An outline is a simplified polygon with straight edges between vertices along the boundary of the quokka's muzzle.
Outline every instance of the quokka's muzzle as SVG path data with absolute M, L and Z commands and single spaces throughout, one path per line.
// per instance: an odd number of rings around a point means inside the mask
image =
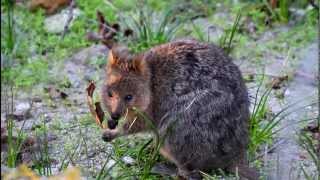
M 118 120 L 113 119 L 109 119 L 107 123 L 108 123 L 108 127 L 111 129 L 115 129 L 118 124 Z

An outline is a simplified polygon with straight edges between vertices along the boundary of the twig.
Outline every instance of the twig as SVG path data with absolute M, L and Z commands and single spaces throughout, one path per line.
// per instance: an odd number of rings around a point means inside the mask
M 64 39 L 64 37 L 66 33 L 68 30 L 70 24 L 73 18 L 73 9 L 75 6 L 75 0 L 71 0 L 70 4 L 69 5 L 69 12 L 67 22 L 64 27 L 64 31 L 63 31 L 61 39 Z

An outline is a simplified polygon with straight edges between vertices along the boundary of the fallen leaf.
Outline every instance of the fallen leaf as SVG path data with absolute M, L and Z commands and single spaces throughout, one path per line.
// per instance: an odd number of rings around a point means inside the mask
M 96 102 L 95 104 L 96 110 L 95 110 L 99 119 L 100 123 L 102 124 L 103 119 L 104 121 L 104 116 L 105 116 L 100 104 L 100 102 Z
M 102 124 L 102 123 L 104 119 L 104 113 L 100 105 L 100 102 L 93 103 L 93 98 L 92 100 L 94 89 L 95 91 L 95 85 L 93 81 L 91 81 L 88 86 L 86 90 L 87 90 L 87 101 L 89 108 L 90 112 L 94 118 L 97 124 L 102 128 L 106 128 L 104 124 Z
M 272 89 L 280 89 L 282 86 L 283 82 L 288 80 L 288 76 L 286 75 L 287 76 L 282 76 L 273 78 L 270 84 Z
M 89 85 L 86 90 L 87 90 L 87 92 L 88 96 L 92 97 L 93 95 L 94 89 L 95 91 L 95 85 L 93 81 L 92 80 L 89 84 Z

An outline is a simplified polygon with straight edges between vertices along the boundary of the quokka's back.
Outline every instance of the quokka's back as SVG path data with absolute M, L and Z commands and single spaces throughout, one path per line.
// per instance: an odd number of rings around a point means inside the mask
M 174 42 L 154 48 L 147 53 L 146 60 L 150 66 L 152 77 L 150 82 L 153 96 L 153 117 L 162 133 L 169 133 L 163 148 L 175 155 L 175 159 L 189 169 L 216 168 L 224 168 L 233 164 L 246 150 L 248 139 L 248 132 L 249 106 L 247 90 L 238 67 L 232 61 L 221 49 L 213 45 L 198 42 L 190 40 L 183 40 Z

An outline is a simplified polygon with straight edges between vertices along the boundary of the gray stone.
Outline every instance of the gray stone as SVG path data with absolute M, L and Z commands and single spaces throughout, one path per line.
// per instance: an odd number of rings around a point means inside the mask
M 209 21 L 205 18 L 199 18 L 194 21 L 195 25 L 199 27 L 202 32 L 205 36 L 207 39 L 208 37 L 210 41 L 214 42 L 218 42 L 219 39 L 223 36 L 224 32 L 224 30 L 222 28 L 215 25 Z
M 116 163 L 116 161 L 111 159 L 111 161 L 110 159 L 106 165 L 106 169 L 109 169 L 113 167 Z
M 108 49 L 106 46 L 102 45 L 93 45 L 87 48 L 83 49 L 75 54 L 70 58 L 71 61 L 78 64 L 84 64 L 82 65 L 88 64 L 90 60 L 96 59 L 99 57 L 106 57 L 108 53 Z
M 31 108 L 31 104 L 28 102 L 19 102 L 16 106 L 15 108 L 14 115 L 21 116 L 28 116 L 29 113 Z
M 64 31 L 64 28 L 67 23 L 68 23 L 69 15 L 69 9 L 64 9 L 58 14 L 53 15 L 46 18 L 44 22 L 45 28 L 46 31 L 50 33 L 60 33 Z M 70 21 L 70 25 L 71 27 L 73 22 L 81 13 L 82 12 L 78 9 L 73 9 L 73 17 L 71 23 Z
M 128 156 L 124 156 L 123 158 L 122 156 L 122 161 L 127 165 L 132 165 L 136 162 L 135 161 L 132 157 Z

